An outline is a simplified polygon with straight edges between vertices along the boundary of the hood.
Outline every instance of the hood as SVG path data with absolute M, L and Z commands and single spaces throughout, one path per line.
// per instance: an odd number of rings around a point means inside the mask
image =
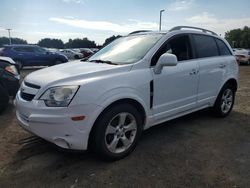
M 74 61 L 75 62 L 71 62 L 58 65 L 47 68 L 46 68 L 33 72 L 26 77 L 25 80 L 27 82 L 41 86 L 50 85 L 52 85 L 56 83 L 60 84 L 60 82 L 69 82 L 74 81 L 78 82 L 87 79 L 104 75 L 109 75 L 113 73 L 124 72 L 128 71 L 131 69 L 132 65 L 113 65 L 101 63 L 92 63 L 88 62 Z

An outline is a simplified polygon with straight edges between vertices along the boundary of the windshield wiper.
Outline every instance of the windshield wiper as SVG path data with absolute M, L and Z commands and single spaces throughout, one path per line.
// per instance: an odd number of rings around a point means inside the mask
M 103 63 L 113 65 L 119 65 L 110 61 L 100 60 L 101 59 L 97 59 L 95 60 L 91 60 L 88 62 L 92 62 Z

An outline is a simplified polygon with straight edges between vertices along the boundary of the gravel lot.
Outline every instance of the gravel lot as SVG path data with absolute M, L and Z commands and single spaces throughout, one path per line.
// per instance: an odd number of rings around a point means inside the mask
M 12 104 L 0 118 L 0 187 L 4 188 L 9 187 L 98 187 L 235 187 L 250 187 L 250 66 L 240 66 L 240 85 L 236 99 L 236 104 L 230 116 L 223 119 L 216 118 L 211 115 L 208 110 L 201 111 L 157 126 L 145 131 L 135 151 L 125 159 L 111 163 L 102 162 L 90 153 L 86 152 L 71 152 L 63 151 L 51 144 L 27 133 L 19 127 L 15 118 L 15 110 Z M 24 70 L 22 75 L 24 75 L 33 70 Z

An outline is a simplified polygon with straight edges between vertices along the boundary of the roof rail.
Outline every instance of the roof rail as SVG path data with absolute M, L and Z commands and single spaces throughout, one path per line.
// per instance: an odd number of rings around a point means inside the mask
M 134 31 L 128 34 L 128 35 L 132 35 L 133 34 L 147 32 L 151 32 L 153 30 L 136 30 L 138 31 Z
M 177 26 L 169 30 L 172 31 L 180 30 L 184 28 L 190 29 L 199 30 L 205 33 L 210 33 L 217 36 L 217 34 L 215 32 L 205 29 L 197 27 L 187 26 Z

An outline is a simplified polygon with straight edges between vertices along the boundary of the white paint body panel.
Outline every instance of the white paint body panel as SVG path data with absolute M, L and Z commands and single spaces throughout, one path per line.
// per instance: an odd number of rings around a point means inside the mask
M 80 62 L 62 64 L 40 70 L 32 73 L 25 78 L 25 81 L 34 84 L 41 86 L 41 88 L 35 92 L 23 86 L 28 91 L 35 95 L 34 99 L 30 102 L 22 99 L 19 91 L 16 98 L 17 112 L 17 118 L 21 126 L 27 130 L 41 137 L 62 147 L 67 148 L 83 150 L 87 149 L 89 136 L 90 132 L 95 121 L 104 109 L 114 102 L 121 99 L 132 99 L 140 103 L 144 109 L 146 115 L 144 129 L 146 129 L 157 124 L 213 105 L 218 94 L 222 86 L 230 79 L 238 80 L 238 67 L 233 56 L 224 56 L 209 58 L 195 59 L 182 62 L 173 67 L 164 67 L 161 74 L 154 74 L 154 67 L 150 67 L 151 58 L 156 51 L 165 41 L 176 34 L 197 32 L 175 31 L 166 34 L 157 43 L 141 60 L 133 64 L 125 65 L 113 65 L 96 63 Z M 79 89 L 68 107 L 48 107 L 39 98 L 48 88 L 63 85 L 80 85 Z M 153 106 L 150 108 L 150 81 L 154 82 L 154 89 Z M 72 121 L 70 117 L 83 115 L 87 118 L 81 121 Z M 64 145 L 57 140 L 64 139 L 68 143 Z M 227 66 L 221 68 L 220 66 L 221 62 Z M 191 74 L 194 70 L 197 74 Z

